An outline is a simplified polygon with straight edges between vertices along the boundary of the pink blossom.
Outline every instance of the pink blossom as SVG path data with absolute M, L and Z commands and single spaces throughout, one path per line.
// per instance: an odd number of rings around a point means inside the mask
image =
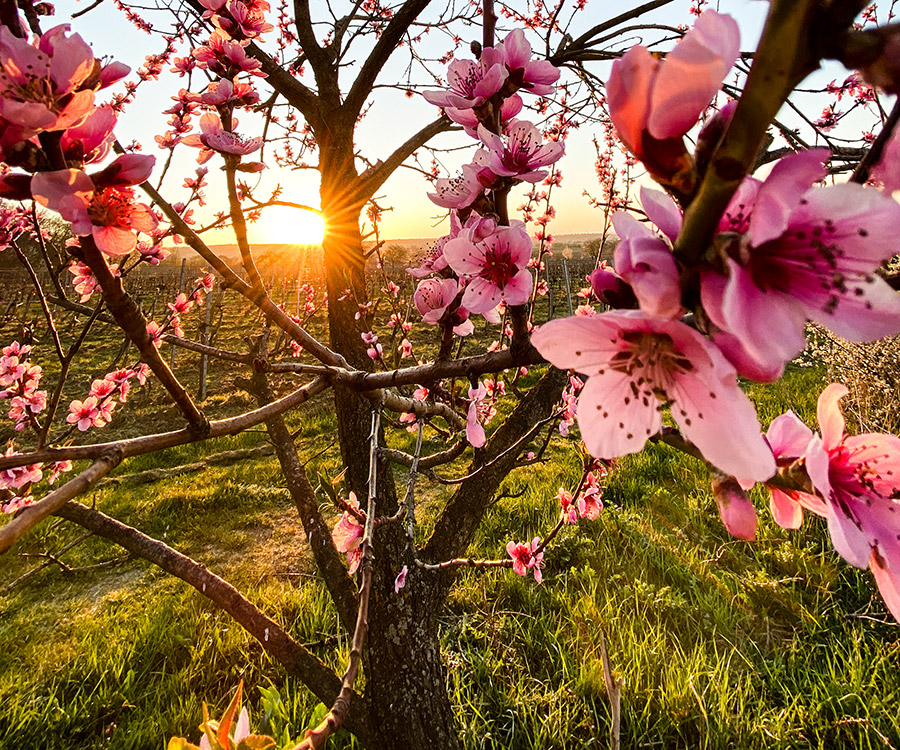
M 12 496 L 6 503 L 0 504 L 0 512 L 7 514 L 11 514 L 15 513 L 22 508 L 32 505 L 35 501 L 33 495 L 27 495 L 23 496 Z
M 589 487 L 582 493 L 577 502 L 577 506 L 580 517 L 592 521 L 597 519 L 603 508 L 602 498 L 602 490 L 598 487 Z
M 636 297 L 641 309 L 650 316 L 664 318 L 680 317 L 683 312 L 678 270 L 674 256 L 666 242 L 627 212 L 617 211 L 612 216 L 614 228 L 621 239 L 615 250 L 615 269 L 624 282 L 628 284 Z
M 405 587 L 408 570 L 407 565 L 403 565 L 398 574 L 395 580 L 394 586 L 395 594 L 399 594 L 400 590 L 401 590 Z
M 31 180 L 31 188 L 34 198 L 42 205 L 56 211 L 66 220 L 71 222 L 73 232 L 80 236 L 91 235 L 98 248 L 104 253 L 111 256 L 125 255 L 134 249 L 137 241 L 133 231 L 152 232 L 159 223 L 147 205 L 134 202 L 134 191 L 127 187 L 100 187 L 83 171 L 71 169 L 37 173 Z M 115 161 L 124 160 L 124 155 Z
M 344 512 L 332 531 L 332 539 L 338 551 L 346 554 L 351 574 L 355 572 L 361 559 L 361 545 L 364 532 L 363 526 L 359 524 L 355 517 L 348 512 Z M 358 510 L 359 504 L 354 493 L 351 492 L 347 501 L 348 505 Z
M 543 551 L 537 552 L 540 545 L 540 539 L 536 536 L 530 544 L 522 543 L 508 542 L 506 548 L 507 554 L 513 559 L 513 571 L 520 576 L 526 576 L 528 568 L 533 571 L 535 582 L 539 584 L 542 580 L 541 566 L 543 561 Z
M 12 205 L 3 203 L 0 207 L 0 251 L 5 249 L 29 226 L 29 220 L 22 208 Z
M 526 267 L 532 251 L 530 238 L 521 226 L 501 227 L 497 232 L 474 244 L 462 236 L 445 244 L 444 254 L 450 267 L 457 273 L 469 279 L 462 300 L 462 305 L 472 313 L 482 313 L 493 309 L 502 301 L 509 305 L 523 305 L 531 295 L 533 279 Z
M 117 388 L 116 384 L 106 379 L 95 379 L 92 383 L 90 391 L 90 395 L 102 400 L 114 392 Z
M 499 176 L 515 177 L 526 182 L 535 183 L 545 178 L 549 172 L 538 168 L 557 162 L 563 155 L 566 146 L 561 142 L 552 142 L 544 143 L 541 133 L 532 123 L 522 120 L 513 120 L 505 130 L 506 140 L 479 124 L 478 137 L 490 150 L 487 165 L 493 173 Z
M 480 382 L 477 388 L 469 388 L 469 395 L 470 403 L 467 412 L 466 436 L 470 444 L 476 448 L 481 448 L 485 444 L 486 436 L 482 423 L 487 421 L 491 407 L 483 402 L 488 392 Z
M 139 384 L 143 386 L 151 374 L 151 368 L 145 363 L 140 363 L 135 370 Z
M 159 243 L 151 245 L 143 242 L 138 242 L 137 248 L 141 256 L 142 260 L 152 265 L 158 265 L 170 255 L 170 251 L 166 249 Z
M 154 346 L 158 349 L 162 346 L 162 338 L 164 331 L 162 326 L 154 321 L 149 321 L 147 325 L 147 332 Z
M 508 71 L 508 79 L 509 83 L 538 96 L 550 96 L 554 91 L 553 84 L 558 80 L 560 72 L 553 64 L 545 60 L 531 60 L 532 49 L 522 29 L 514 29 L 498 46 Z
M 424 322 L 430 325 L 437 325 L 447 309 L 457 296 L 459 286 L 456 280 L 452 279 L 427 279 L 420 281 L 414 294 L 414 303 Z
M 96 108 L 86 117 L 82 123 L 63 132 L 60 145 L 67 161 L 72 162 L 94 163 L 104 160 L 111 150 L 112 144 L 115 139 L 113 132 L 117 119 L 115 114 L 109 104 Z
M 640 311 L 612 311 L 594 316 L 554 320 L 534 330 L 531 342 L 552 365 L 585 374 L 589 378 L 579 397 L 577 416 L 582 436 L 591 454 L 606 459 L 640 451 L 649 437 L 660 431 L 663 405 L 670 405 L 673 419 L 709 462 L 727 474 L 760 480 L 770 478 L 776 470 L 771 452 L 761 437 L 754 406 L 738 387 L 735 371 L 711 342 L 680 321 L 650 318 Z
M 600 267 L 594 270 L 588 277 L 593 293 L 599 301 L 614 308 L 630 309 L 638 306 L 637 298 L 629 285 L 612 269 L 608 267 L 605 261 L 601 261 Z
M 852 437 L 844 434 L 844 421 L 838 403 L 848 392 L 845 386 L 832 384 L 819 396 L 818 415 L 824 449 L 829 459 L 828 527 L 834 547 L 851 564 L 860 568 L 870 567 L 884 599 L 895 618 L 900 619 L 900 525 L 895 519 L 900 502 L 897 498 L 900 484 L 900 439 L 892 435 L 870 433 Z M 823 488 L 817 488 L 824 495 Z
M 135 153 L 127 153 L 121 155 L 99 172 L 93 173 L 90 176 L 95 186 L 99 188 L 116 187 L 127 187 L 140 184 L 147 180 L 152 172 L 155 161 L 153 156 Z
M 791 410 L 772 421 L 765 435 L 766 439 L 779 465 L 789 465 L 801 459 L 814 487 L 828 487 L 828 458 L 822 446 L 821 438 L 810 430 Z M 821 498 L 814 494 L 785 489 L 767 484 L 770 494 L 770 508 L 776 522 L 784 528 L 801 528 L 804 507 L 823 517 L 828 515 L 827 506 Z
M 252 39 L 269 32 L 274 29 L 273 25 L 265 21 L 262 11 L 263 8 L 269 9 L 268 3 L 258 2 L 247 4 L 238 0 L 229 0 L 226 5 L 228 15 L 218 14 L 212 16 L 213 24 L 233 37 Z
M 201 135 L 186 135 L 181 141 L 186 145 L 193 147 L 200 148 L 201 152 L 197 159 L 198 163 L 204 163 L 210 159 L 215 152 L 233 155 L 246 155 L 258 150 L 262 145 L 262 138 L 258 137 L 246 139 L 234 132 L 224 129 L 219 115 L 213 112 L 207 112 L 200 119 Z M 237 127 L 236 119 L 232 126 Z
M 806 451 L 799 458 L 804 459 L 808 474 L 816 491 L 825 501 L 806 493 L 792 493 L 778 502 L 794 501 L 826 518 L 832 543 L 843 558 L 856 567 L 871 569 L 884 600 L 894 617 L 900 621 L 900 523 L 897 519 L 900 509 L 900 438 L 892 435 L 873 433 L 851 436 L 845 434 L 845 422 L 838 403 L 849 391 L 844 385 L 830 384 L 818 398 L 818 419 L 821 432 L 821 442 L 816 435 L 806 441 L 806 431 L 797 426 L 795 418 L 784 421 L 785 443 L 795 451 Z M 791 526 L 799 524 L 800 510 L 794 514 L 782 513 Z
M 243 43 L 229 38 L 222 30 L 216 30 L 210 36 L 206 44 L 194 49 L 192 53 L 192 58 L 199 67 L 207 69 L 213 73 L 225 77 L 232 78 L 239 73 L 246 72 L 252 75 L 262 77 L 267 75 L 261 72 L 261 62 L 247 55 Z
M 437 180 L 435 184 L 435 192 L 427 194 L 430 200 L 437 205 L 445 208 L 458 209 L 467 207 L 475 201 L 483 193 L 486 186 L 479 179 L 481 168 L 478 164 L 473 163 L 463 165 L 461 174 L 453 178 L 442 178 Z
M 712 480 L 712 490 L 717 503 L 721 518 L 726 528 L 734 537 L 749 541 L 755 539 L 757 520 L 756 511 L 752 503 L 737 480 L 733 477 L 715 473 Z
M 241 105 L 252 105 L 259 101 L 259 94 L 248 84 L 240 81 L 234 82 L 226 77 L 210 83 L 206 92 L 194 97 L 203 104 L 212 107 L 216 107 L 228 103 L 235 103 Z
M 16 357 L 23 358 L 30 353 L 32 349 L 32 345 L 21 345 L 18 341 L 14 341 L 5 347 L 4 346 L 0 352 L 5 357 Z
M 736 22 L 729 16 L 706 10 L 697 20 L 694 26 L 662 61 L 643 46 L 634 46 L 613 64 L 607 87 L 609 113 L 620 138 L 627 148 L 647 165 L 651 172 L 665 174 L 679 167 L 687 152 L 680 138 L 692 128 L 717 92 L 739 53 L 739 31 Z
M 60 25 L 44 33 L 34 45 L 13 35 L 8 28 L 0 28 L 0 117 L 24 129 L 24 137 L 30 137 L 40 132 L 64 130 L 83 122 L 93 109 L 94 94 L 92 90 L 80 90 L 93 71 L 95 62 L 92 50 L 77 33 L 67 38 L 68 25 Z
M 72 280 L 75 290 L 80 296 L 80 302 L 87 302 L 91 297 L 98 284 L 90 269 L 86 264 L 76 261 L 66 269 L 74 276 Z
M 497 231 L 497 223 L 495 219 L 488 217 L 483 217 L 476 211 L 471 211 L 465 222 L 460 222 L 458 213 L 455 209 L 450 211 L 450 233 L 438 239 L 434 247 L 418 268 L 408 268 L 407 272 L 415 278 L 423 278 L 433 273 L 439 273 L 448 267 L 447 261 L 443 254 L 443 249 L 447 242 L 461 236 L 474 243 L 489 236 Z
M 0 470 L 0 489 L 20 489 L 28 485 L 41 481 L 43 474 L 42 470 L 43 464 L 38 463 L 27 465 Z M 7 448 L 5 455 L 8 456 L 16 455 L 15 449 L 11 446 Z
M 19 356 L 11 355 L 5 355 L 0 360 L 0 386 L 7 386 L 19 380 L 27 372 L 27 364 L 25 360 L 20 361 Z
M 187 298 L 186 294 L 182 292 L 177 295 L 173 303 L 167 303 L 167 307 L 175 313 L 178 314 L 183 314 L 189 311 L 193 306 L 193 301 Z
M 467 135 L 474 139 L 478 139 L 479 118 L 471 108 L 460 109 L 452 107 L 445 107 L 445 113 L 449 119 L 458 124 L 462 125 Z M 501 129 L 505 127 L 510 120 L 519 114 L 524 104 L 520 96 L 514 94 L 504 99 L 501 105 L 500 118 Z
M 562 517 L 567 524 L 576 524 L 578 517 L 577 509 L 573 501 L 572 493 L 564 488 L 560 487 L 557 496 L 561 509 Z
M 784 367 L 805 346 L 805 322 L 810 319 L 852 341 L 873 340 L 900 332 L 900 297 L 875 272 L 883 261 L 896 253 L 896 226 L 900 226 L 900 205 L 878 191 L 849 183 L 807 189 L 812 182 L 824 175 L 825 150 L 817 149 L 788 156 L 778 162 L 765 182 L 747 179 L 720 223 L 719 232 L 732 233 L 721 270 L 708 270 L 701 275 L 701 300 L 712 322 L 723 332 L 713 338 L 742 373 L 764 381 L 778 378 Z
M 479 60 L 453 60 L 449 65 L 447 77 L 450 90 L 424 91 L 423 96 L 428 102 L 437 106 L 461 109 L 470 109 L 482 103 L 500 90 L 507 77 L 507 72 L 502 53 L 493 48 L 484 48 Z
M 69 406 L 70 413 L 65 420 L 69 423 L 76 425 L 81 432 L 88 430 L 92 426 L 100 428 L 104 426 L 105 422 L 98 407 L 98 400 L 95 396 L 90 396 L 83 401 L 73 400 Z
M 51 465 L 48 480 L 49 484 L 53 485 L 61 474 L 70 472 L 72 470 L 73 466 L 72 462 L 68 460 L 55 462 Z

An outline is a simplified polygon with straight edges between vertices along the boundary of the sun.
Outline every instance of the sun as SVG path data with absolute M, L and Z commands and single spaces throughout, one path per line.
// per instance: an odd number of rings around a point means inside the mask
M 325 225 L 322 216 L 316 212 L 298 208 L 283 206 L 273 206 L 266 208 L 256 227 L 256 242 L 268 244 L 301 245 L 320 245 L 323 240 Z
M 318 245 L 322 243 L 325 230 L 325 224 L 321 215 L 313 212 L 299 210 L 295 210 L 287 232 L 293 244 Z

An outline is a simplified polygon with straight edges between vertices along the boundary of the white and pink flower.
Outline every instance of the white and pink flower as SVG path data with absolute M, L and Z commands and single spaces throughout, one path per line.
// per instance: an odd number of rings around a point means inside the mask
M 809 319 L 852 341 L 870 341 L 900 332 L 900 296 L 875 272 L 883 261 L 897 253 L 896 227 L 900 225 L 900 205 L 880 192 L 852 183 L 810 188 L 812 182 L 825 176 L 826 149 L 816 149 L 787 156 L 777 164 L 764 183 L 748 177 L 731 203 L 718 229 L 726 251 L 721 271 L 709 269 L 701 275 L 701 298 L 705 311 L 721 332 L 713 338 L 741 373 L 759 380 L 777 380 L 786 364 L 805 347 L 805 323 Z
M 522 305 L 529 299 L 532 289 L 533 278 L 527 266 L 532 250 L 530 238 L 521 226 L 500 227 L 497 232 L 475 243 L 462 236 L 448 242 L 444 249 L 444 255 L 451 268 L 457 273 L 468 280 L 461 304 L 472 313 L 483 313 L 494 309 L 502 301 L 509 305 Z
M 592 455 L 607 459 L 641 451 L 647 440 L 661 430 L 663 406 L 670 406 L 673 419 L 709 462 L 727 474 L 763 481 L 775 474 L 775 462 L 761 435 L 755 409 L 738 385 L 735 370 L 710 341 L 680 321 L 650 318 L 640 311 L 612 311 L 591 317 L 576 317 L 551 321 L 533 331 L 532 342 L 539 352 L 554 365 L 589 376 L 579 398 L 577 418 L 585 444 Z
M 478 137 L 490 150 L 487 165 L 492 172 L 499 176 L 513 177 L 526 182 L 535 183 L 546 178 L 548 171 L 539 168 L 555 163 L 564 155 L 565 147 L 562 142 L 544 142 L 541 132 L 530 122 L 523 120 L 513 120 L 505 130 L 506 139 L 490 131 L 481 124 L 478 129 Z
M 540 547 L 540 539 L 536 537 L 529 543 L 508 542 L 506 549 L 508 555 L 513 561 L 513 570 L 517 575 L 525 576 L 530 568 L 533 572 L 535 583 L 541 583 L 542 579 L 541 567 L 543 563 L 544 551 L 538 551 Z
M 452 107 L 458 109 L 470 109 L 483 103 L 501 89 L 507 77 L 507 71 L 503 54 L 494 48 L 484 48 L 478 61 L 464 59 L 460 60 L 454 59 L 449 65 L 447 77 L 450 90 L 436 90 L 423 92 L 423 96 L 429 103 L 442 107 Z
M 870 568 L 887 606 L 896 619 L 900 620 L 900 471 L 900 438 L 893 435 L 873 433 L 847 436 L 839 402 L 849 391 L 844 385 L 830 384 L 818 398 L 818 419 L 822 437 L 815 435 L 791 413 L 783 415 L 773 422 L 767 435 L 780 463 L 791 463 L 801 458 L 817 495 L 797 491 L 787 492 L 771 486 L 773 511 L 777 522 L 789 528 L 800 527 L 803 508 L 826 518 L 832 543 L 843 558 L 859 569 Z

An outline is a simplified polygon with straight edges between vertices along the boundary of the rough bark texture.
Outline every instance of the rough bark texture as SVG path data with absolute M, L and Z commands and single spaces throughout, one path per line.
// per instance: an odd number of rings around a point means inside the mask
M 434 595 L 434 578 L 426 580 L 413 571 L 403 592 L 394 594 L 394 580 L 404 561 L 412 568 L 412 551 L 399 523 L 381 527 L 375 533 L 375 553 L 367 642 L 364 650 L 365 696 L 372 733 L 372 749 L 421 750 L 425 748 L 454 750 L 459 746 L 451 707 L 446 691 L 444 669 L 440 653 L 435 616 L 440 609 L 440 602 Z M 323 179 L 321 196 L 327 227 L 323 244 L 328 297 L 330 345 L 354 366 L 371 371 L 372 365 L 359 334 L 369 328 L 365 318 L 355 319 L 366 300 L 365 261 L 358 221 L 363 204 L 354 196 L 360 180 L 353 165 L 351 122 L 345 127 L 334 117 L 319 141 Z M 357 393 L 336 384 L 334 394 L 339 437 L 349 485 L 361 499 L 367 495 L 369 441 L 373 403 Z M 381 516 L 395 513 L 398 503 L 390 465 L 380 459 L 377 471 L 377 514 Z

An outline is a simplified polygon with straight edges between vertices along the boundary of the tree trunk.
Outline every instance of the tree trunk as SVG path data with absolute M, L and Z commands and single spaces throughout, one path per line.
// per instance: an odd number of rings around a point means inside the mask
M 371 594 L 368 640 L 365 663 L 366 686 L 365 693 L 369 708 L 368 719 L 374 741 L 373 750 L 457 750 L 460 746 L 456 724 L 446 688 L 446 672 L 440 651 L 436 616 L 443 610 L 444 600 L 439 594 L 437 576 L 410 566 L 405 587 L 397 594 L 394 590 L 394 578 L 398 570 L 387 571 L 390 560 L 385 560 L 385 565 L 379 565 Z
M 415 569 L 409 542 L 400 524 L 389 524 L 376 530 L 374 571 L 369 605 L 368 632 L 364 653 L 365 698 L 373 734 L 371 750 L 456 750 L 459 746 L 452 708 L 446 691 L 445 672 L 440 653 L 436 617 L 442 606 L 436 577 Z M 353 165 L 352 125 L 347 133 L 331 121 L 329 132 L 320 138 L 321 200 L 327 228 L 323 242 L 328 299 L 330 346 L 357 368 L 373 369 L 360 334 L 371 328 L 363 307 L 366 303 L 365 262 L 358 220 L 364 204 L 353 197 L 360 180 Z M 341 450 L 349 485 L 366 507 L 372 404 L 359 394 L 336 385 L 334 395 Z M 398 503 L 390 464 L 379 459 L 376 508 L 378 517 L 395 513 Z M 398 595 L 394 591 L 394 580 L 405 561 L 410 569 L 407 585 Z

